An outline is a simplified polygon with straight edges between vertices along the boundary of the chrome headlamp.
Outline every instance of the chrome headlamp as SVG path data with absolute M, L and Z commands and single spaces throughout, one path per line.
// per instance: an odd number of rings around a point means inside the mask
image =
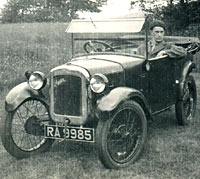
M 95 74 L 90 81 L 90 86 L 93 92 L 98 93 L 100 93 L 104 91 L 108 82 L 108 80 L 106 76 L 102 74 Z
M 35 90 L 39 90 L 43 88 L 46 84 L 47 80 L 45 76 L 42 72 L 36 71 L 31 74 L 30 75 L 29 80 L 28 78 L 28 83 L 31 88 Z

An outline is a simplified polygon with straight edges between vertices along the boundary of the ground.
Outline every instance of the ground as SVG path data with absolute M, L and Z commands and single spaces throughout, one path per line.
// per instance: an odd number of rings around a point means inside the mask
M 135 163 L 124 169 L 118 170 L 110 170 L 105 168 L 99 161 L 94 144 L 70 142 L 62 141 L 64 142 L 55 142 L 49 152 L 43 153 L 33 157 L 20 160 L 18 160 L 8 154 L 0 142 L 0 179 L 13 179 L 11 178 L 19 179 L 23 178 L 32 179 L 48 178 L 49 179 L 97 179 L 106 178 L 110 179 L 115 178 L 132 179 L 137 178 L 141 179 L 146 178 L 158 179 L 175 178 L 199 178 L 200 174 L 199 165 L 200 167 L 200 123 L 199 119 L 200 115 L 200 73 L 194 74 L 198 90 L 198 100 L 197 111 L 194 124 L 187 126 L 178 126 L 175 116 L 174 108 L 166 112 L 157 115 L 154 122 L 148 125 L 148 134 L 146 144 L 141 156 Z M 7 92 L 3 91 L 0 96 L 0 117 L 3 118 L 4 99 Z

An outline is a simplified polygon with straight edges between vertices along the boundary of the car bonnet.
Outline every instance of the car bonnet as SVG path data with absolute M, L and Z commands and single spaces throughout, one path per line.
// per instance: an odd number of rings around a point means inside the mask
M 79 66 L 89 71 L 90 74 L 92 75 L 96 73 L 108 74 L 110 73 L 123 72 L 125 69 L 134 67 L 135 66 L 141 64 L 144 60 L 144 59 L 137 57 L 123 55 L 117 54 L 99 54 L 95 55 L 92 55 L 84 56 L 73 59 L 70 63 L 70 64 L 74 65 Z

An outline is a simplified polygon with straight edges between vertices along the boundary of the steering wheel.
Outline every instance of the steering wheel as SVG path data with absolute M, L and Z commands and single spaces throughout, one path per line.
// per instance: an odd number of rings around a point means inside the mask
M 113 52 L 115 51 L 113 47 L 105 42 L 99 41 L 93 40 L 95 41 L 87 41 L 83 46 L 84 50 L 88 53 L 99 52 Z
M 200 44 L 196 42 L 194 42 L 190 44 L 186 49 L 188 53 L 194 53 L 200 50 Z

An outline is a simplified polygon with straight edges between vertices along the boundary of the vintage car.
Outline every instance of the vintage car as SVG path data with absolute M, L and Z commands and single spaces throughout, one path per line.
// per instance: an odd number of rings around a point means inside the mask
M 166 55 L 153 58 L 146 56 L 137 55 L 137 47 L 142 43 L 149 44 L 145 42 L 149 40 L 148 32 L 145 36 L 144 30 L 140 34 L 145 20 L 144 16 L 125 19 L 72 20 L 66 31 L 72 37 L 72 60 L 68 59 L 66 63 L 51 70 L 49 80 L 45 77 L 44 73 L 38 71 L 26 72 L 27 81 L 18 85 L 11 90 L 6 97 L 5 102 L 6 117 L 2 119 L 2 144 L 9 153 L 17 158 L 22 158 L 31 156 L 37 153 L 47 151 L 55 140 L 68 140 L 80 142 L 91 142 L 95 144 L 100 160 L 106 167 L 116 169 L 126 167 L 137 160 L 140 155 L 146 141 L 148 121 L 153 120 L 155 115 L 175 105 L 177 122 L 180 125 L 185 125 L 191 123 L 195 114 L 197 97 L 195 81 L 191 73 L 195 68 L 195 64 L 192 57 L 195 52 L 199 50 L 199 42 L 189 39 L 186 41 L 182 39 L 176 45 L 181 45 L 189 51 L 185 57 L 170 58 Z M 49 95 L 44 95 L 45 88 L 49 88 Z

